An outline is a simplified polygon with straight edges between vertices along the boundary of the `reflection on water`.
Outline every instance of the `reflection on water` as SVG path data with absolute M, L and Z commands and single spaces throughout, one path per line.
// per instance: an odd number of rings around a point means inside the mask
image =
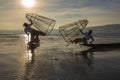
M 34 59 L 34 52 L 33 54 L 31 50 L 28 50 L 27 57 L 28 55 L 28 60 L 31 61 Z
M 60 38 L 55 38 L 54 40 L 52 36 L 52 38 L 41 38 L 42 40 L 42 46 L 35 51 L 35 49 L 26 49 L 26 47 L 25 43 L 27 43 L 27 37 L 25 41 L 24 43 L 23 41 L 25 38 L 21 37 L 17 38 L 11 38 L 11 34 L 9 38 L 9 36 L 3 35 L 5 36 L 0 38 L 2 42 L 0 44 L 1 45 L 0 52 L 1 73 L 0 80 L 120 80 L 119 73 L 120 75 L 120 57 L 120 44 L 108 46 L 93 48 L 86 51 L 83 51 L 79 52 L 79 48 L 77 47 L 73 47 L 72 49 L 67 46 L 65 46 L 64 41 L 60 40 Z
M 29 42 L 31 37 L 30 34 L 28 35 L 23 35 L 25 39 L 25 43 L 28 43 Z
M 93 75 L 99 75 L 99 74 L 104 76 L 105 75 L 101 73 L 101 70 L 99 73 L 99 70 L 96 72 L 97 71 L 95 70 L 100 67 L 98 65 L 96 69 L 96 66 L 96 64 L 94 60 L 95 56 L 96 55 L 94 55 L 97 50 L 89 49 L 85 51 L 76 52 L 68 51 L 57 49 L 58 48 L 53 49 L 53 47 L 49 49 L 42 49 L 41 54 L 40 52 L 39 57 L 37 54 L 37 62 L 36 59 L 36 55 L 30 51 L 30 52 L 28 51 L 31 57 L 31 59 L 29 59 L 29 60 L 26 64 L 25 69 L 26 67 L 25 71 L 24 80 L 95 80 L 99 79 L 95 76 Z M 98 64 L 102 65 L 98 62 L 97 64 Z M 106 64 L 105 62 L 104 66 Z M 94 79 L 91 78 L 96 78 Z M 100 51 L 99 49 L 98 51 Z M 100 68 L 102 68 L 101 66 Z
M 84 63 L 85 61 L 88 65 L 92 65 L 94 59 L 93 54 L 93 52 L 92 51 L 88 52 L 90 51 L 83 51 L 79 53 L 83 54 L 81 56 L 83 57 Z
M 35 55 L 33 49 L 31 51 L 30 48 L 27 52 L 28 60 L 26 63 L 25 67 L 24 78 L 23 80 L 32 80 L 32 74 L 34 70 L 35 64 Z
M 94 53 L 103 50 L 109 51 L 108 50 L 114 50 L 114 49 L 109 47 L 108 49 L 104 48 L 96 49 L 95 48 L 89 49 L 85 51 L 77 51 L 75 52 L 67 49 L 71 49 L 69 48 L 53 46 L 55 45 L 52 42 L 51 44 L 53 44 L 52 46 L 48 46 L 47 41 L 46 43 L 47 45 L 42 46 L 40 49 L 40 54 L 36 55 L 35 56 L 34 48 L 32 49 L 33 48 L 28 49 L 27 53 L 28 59 L 28 61 L 26 62 L 24 74 L 24 79 L 22 80 L 98 80 L 98 77 L 97 79 L 96 75 L 103 74 L 98 70 L 97 72 L 97 67 L 99 70 L 99 66 L 96 67 L 96 64 L 94 60 L 95 56 Z M 98 62 L 97 61 L 97 66 L 98 64 L 102 65 Z M 106 64 L 105 62 L 104 66 Z M 95 77 L 95 79 L 91 79 L 94 78 Z M 61 46 L 63 46 L 62 44 Z M 105 53 L 104 51 L 103 53 Z
M 63 57 L 58 58 L 60 57 L 58 56 L 56 57 L 57 59 L 54 64 L 55 72 L 56 75 L 55 75 L 57 79 L 53 79 L 56 80 L 58 79 L 59 80 L 87 80 L 88 78 L 89 73 L 90 73 L 93 68 L 94 57 L 92 51 L 91 53 L 87 52 L 76 52 L 78 53 L 65 52 L 67 53 L 63 52 L 59 54 Z M 59 55 L 58 53 L 57 55 Z
M 32 77 L 33 73 L 36 73 L 34 72 L 35 66 L 35 55 L 34 51 L 36 48 L 35 47 L 28 44 L 28 43 L 30 40 L 30 35 L 26 36 L 25 37 L 25 41 L 27 45 L 27 51 L 26 55 L 27 53 L 26 58 L 28 58 L 28 59 L 25 65 L 24 75 L 23 80 L 33 80 Z
M 60 51 L 62 50 L 55 48 L 57 49 L 48 49 L 46 50 L 50 53 L 48 53 L 44 50 L 41 51 L 41 54 L 39 54 L 39 58 L 37 54 L 37 62 L 36 59 L 36 55 L 33 53 L 31 53 L 35 51 L 28 51 L 29 57 L 27 64 L 26 62 L 25 71 L 24 80 L 41 80 L 39 79 L 44 80 L 92 80 L 90 76 L 95 73 L 95 68 L 96 70 L 94 63 L 95 65 L 94 60 L 94 53 L 95 55 L 94 50 L 96 53 L 96 50 L 90 49 L 89 49 L 85 51 L 74 52 L 68 51 Z M 97 78 L 96 76 L 95 78 Z
M 77 53 L 74 55 L 67 55 L 67 56 L 64 54 L 70 54 L 68 53 L 64 53 L 66 52 L 60 54 L 55 54 L 51 55 L 50 53 L 48 54 L 44 53 L 43 56 L 40 57 L 45 60 L 41 61 L 43 60 L 39 59 L 38 58 L 39 62 L 40 63 L 36 62 L 36 56 L 30 49 L 27 54 L 28 54 L 28 60 L 25 66 L 24 79 L 22 80 L 41 80 L 39 79 L 44 80 L 77 80 L 81 79 L 83 80 L 88 78 L 88 75 L 92 68 L 92 65 L 94 61 L 93 53 L 91 52 L 81 52 Z M 51 57 L 56 57 L 55 59 L 49 60 L 50 59 L 47 59 Z M 61 58 L 59 58 L 61 54 L 62 54 L 63 57 L 64 55 L 63 59 Z M 44 56 L 47 55 L 49 56 Z

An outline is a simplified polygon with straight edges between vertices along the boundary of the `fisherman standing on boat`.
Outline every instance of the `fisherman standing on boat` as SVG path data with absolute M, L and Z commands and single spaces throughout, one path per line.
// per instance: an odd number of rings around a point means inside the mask
M 71 42 L 77 43 L 84 42 L 82 43 L 86 45 L 91 44 L 92 44 L 92 43 L 94 40 L 92 33 L 93 33 L 93 30 L 89 30 L 89 31 L 84 33 L 81 29 L 80 32 L 82 33 L 83 37 L 81 38 L 76 38 L 72 41 Z M 88 43 L 88 40 L 92 40 L 91 41 Z
M 30 24 L 26 23 L 23 24 L 24 28 L 24 31 L 28 36 L 30 33 L 31 37 L 29 44 L 30 45 L 34 43 L 39 43 L 39 41 L 40 41 L 38 36 L 40 35 L 45 36 L 47 34 L 41 31 L 38 31 L 32 28 L 31 27 L 33 23 L 32 22 L 30 18 L 29 22 L 30 20 Z

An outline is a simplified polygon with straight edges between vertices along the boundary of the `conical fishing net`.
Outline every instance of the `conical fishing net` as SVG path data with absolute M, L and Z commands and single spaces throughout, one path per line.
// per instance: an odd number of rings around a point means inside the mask
M 56 21 L 51 19 L 37 14 L 29 13 L 27 15 L 26 13 L 26 17 L 29 21 L 31 18 L 31 20 L 33 24 L 35 29 L 39 31 L 41 31 L 45 33 L 47 34 L 45 35 L 49 35 L 52 31 L 56 22 Z
M 82 30 L 87 26 L 88 22 L 86 19 L 82 19 L 84 20 L 79 20 L 75 22 L 64 25 L 59 27 L 59 31 L 64 40 L 69 43 L 73 43 L 71 41 L 78 37 L 81 37 L 82 35 L 80 31 L 81 30 Z

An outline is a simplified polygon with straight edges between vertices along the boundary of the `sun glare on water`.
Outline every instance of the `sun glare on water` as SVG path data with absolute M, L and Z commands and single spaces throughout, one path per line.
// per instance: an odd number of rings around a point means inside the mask
M 28 8 L 33 7 L 35 3 L 35 0 L 22 0 L 23 7 L 24 6 Z

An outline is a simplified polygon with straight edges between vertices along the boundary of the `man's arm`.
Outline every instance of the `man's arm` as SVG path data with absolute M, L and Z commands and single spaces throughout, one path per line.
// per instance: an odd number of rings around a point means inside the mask
M 31 26 L 33 24 L 31 19 L 29 20 L 30 22 L 29 26 Z
M 81 30 L 79 31 L 83 34 L 85 33 Z

